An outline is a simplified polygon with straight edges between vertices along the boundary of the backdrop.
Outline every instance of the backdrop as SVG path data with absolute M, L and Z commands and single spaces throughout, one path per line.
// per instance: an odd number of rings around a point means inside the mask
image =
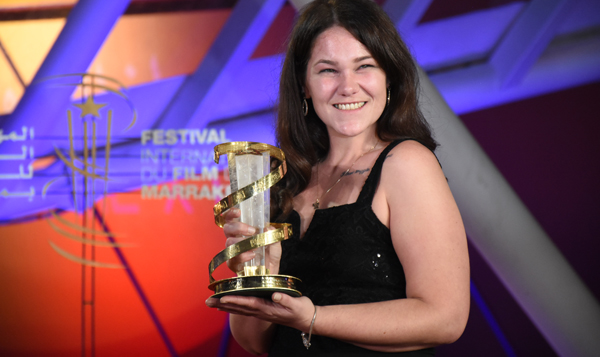
M 218 165 L 213 162 L 213 146 L 224 142 L 241 140 L 274 143 L 273 131 L 281 57 L 296 11 L 287 1 L 113 1 L 108 4 L 91 0 L 54 2 L 15 0 L 0 6 L 0 274 L 0 356 L 247 356 L 229 335 L 226 314 L 204 307 L 208 296 L 208 262 L 225 246 L 222 231 L 213 223 L 212 206 L 230 192 L 225 159 Z M 599 15 L 580 16 L 598 8 L 595 4 L 569 10 L 579 17 L 562 16 L 566 24 L 546 40 L 546 52 L 539 51 L 517 84 L 486 88 L 487 79 L 465 71 L 491 63 L 513 26 L 537 1 L 465 1 L 452 7 L 443 1 L 407 1 L 397 2 L 377 1 L 396 21 L 416 57 L 453 108 L 593 294 L 600 298 L 600 267 L 593 253 L 598 251 L 600 199 L 597 134 L 600 130 L 600 85 L 597 62 L 568 62 L 561 48 L 566 42 L 573 53 L 585 51 L 565 39 L 574 34 L 597 56 Z M 457 343 L 438 348 L 438 356 L 477 356 L 557 355 L 477 250 L 471 245 L 472 289 L 471 313 L 465 334 Z M 393 15 L 406 3 L 416 14 Z M 225 268 L 216 271 L 217 277 L 229 276 Z M 493 18 L 487 31 L 478 31 Z

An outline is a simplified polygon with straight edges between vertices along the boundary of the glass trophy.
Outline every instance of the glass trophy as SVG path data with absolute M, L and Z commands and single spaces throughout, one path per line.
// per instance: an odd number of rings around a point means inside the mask
M 257 228 L 256 234 L 226 248 L 214 257 L 209 266 L 209 288 L 215 292 L 214 298 L 230 294 L 268 297 L 275 292 L 282 292 L 292 296 L 302 296 L 299 290 L 300 280 L 292 276 L 270 274 L 268 267 L 268 246 L 286 239 L 293 233 L 289 224 L 270 223 L 270 188 L 284 176 L 286 171 L 285 156 L 281 150 L 271 145 L 251 142 L 232 142 L 215 146 L 215 162 L 219 163 L 220 156 L 227 154 L 231 193 L 214 206 L 215 223 L 222 228 L 225 222 L 222 214 L 234 207 L 240 208 L 241 214 L 240 221 Z M 240 254 L 251 250 L 255 251 L 255 257 L 244 264 L 243 269 L 238 272 L 236 277 L 216 281 L 211 275 L 218 266 Z M 271 171 L 271 156 L 280 161 L 280 165 Z

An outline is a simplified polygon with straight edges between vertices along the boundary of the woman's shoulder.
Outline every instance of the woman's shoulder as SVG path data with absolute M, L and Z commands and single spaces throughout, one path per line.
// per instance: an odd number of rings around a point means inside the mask
M 382 223 L 389 227 L 391 217 L 404 216 L 415 207 L 415 202 L 422 202 L 438 192 L 444 190 L 443 186 L 447 184 L 444 176 L 436 157 L 430 149 L 415 140 L 405 140 L 391 149 L 387 154 L 382 168 L 376 195 L 373 200 L 372 208 Z
M 384 167 L 390 167 L 396 169 L 407 169 L 412 170 L 422 168 L 426 168 L 432 166 L 440 168 L 438 160 L 431 150 L 416 140 L 404 140 L 391 149 L 386 156 Z
M 405 140 L 394 147 L 387 155 L 383 164 L 380 183 L 384 191 L 393 194 L 398 194 L 403 191 L 403 195 L 411 193 L 417 193 L 421 189 L 430 185 L 447 185 L 446 179 L 437 158 L 431 150 L 417 141 L 413 140 Z M 415 189 L 419 186 L 419 190 Z

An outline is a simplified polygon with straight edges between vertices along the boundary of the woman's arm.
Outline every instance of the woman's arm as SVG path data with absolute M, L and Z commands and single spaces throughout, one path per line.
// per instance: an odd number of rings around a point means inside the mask
M 313 332 L 344 340 L 368 348 L 383 351 L 406 350 L 454 342 L 461 335 L 465 327 L 469 311 L 469 266 L 466 236 L 460 214 L 435 156 L 425 147 L 414 141 L 407 141 L 400 144 L 390 152 L 384 166 L 380 183 L 373 205 L 373 209 L 382 222 L 389 226 L 394 247 L 405 271 L 407 299 L 351 306 L 327 306 L 320 309 Z
M 254 317 L 237 314 L 232 314 L 229 316 L 230 322 L 230 329 L 235 339 L 243 348 L 252 353 L 257 354 L 261 354 L 267 351 L 271 344 L 271 339 L 274 332 L 275 325 L 269 322 Z M 224 233 L 227 238 L 226 242 L 226 246 L 234 244 L 257 232 L 253 227 L 239 221 L 241 215 L 241 211 L 235 207 L 223 214 L 226 222 L 223 227 Z M 254 256 L 254 252 L 250 251 L 241 254 L 226 262 L 231 271 L 237 272 L 243 269 L 244 262 L 251 260 Z M 275 275 L 278 271 L 279 260 L 270 262 L 269 268 Z M 210 298 L 206 301 L 207 306 L 219 308 L 217 304 L 220 299 Z M 275 254 L 269 255 L 279 258 L 281 248 L 278 243 Z
M 389 225 L 395 250 L 404 268 L 407 284 L 407 298 L 368 304 L 317 306 L 317 316 L 313 329 L 313 334 L 331 337 L 370 349 L 382 351 L 394 351 L 413 350 L 453 342 L 463 333 L 469 310 L 469 271 L 466 238 L 461 218 L 444 176 L 435 157 L 428 149 L 413 141 L 407 141 L 392 150 L 385 163 L 379 187 L 372 208 L 383 223 Z M 273 294 L 273 301 L 248 297 L 228 296 L 214 302 L 216 306 L 231 313 L 252 316 L 265 321 L 286 325 L 307 332 L 315 309 L 307 297 L 293 298 L 283 294 Z
M 235 314 L 230 314 L 229 318 L 231 333 L 238 343 L 248 352 L 258 355 L 268 352 L 269 349 L 272 343 L 272 339 L 276 325 L 272 323 L 254 317 Z

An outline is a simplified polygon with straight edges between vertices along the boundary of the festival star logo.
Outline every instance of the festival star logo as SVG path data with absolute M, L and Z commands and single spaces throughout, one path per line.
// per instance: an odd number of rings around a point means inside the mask
M 97 111 L 103 107 L 107 105 L 108 104 L 98 104 L 94 102 L 93 97 L 93 96 L 89 95 L 83 104 L 73 104 L 76 106 L 80 108 L 82 112 L 81 114 L 81 118 L 85 117 L 87 115 L 91 115 L 95 117 L 100 118 L 99 112 Z

